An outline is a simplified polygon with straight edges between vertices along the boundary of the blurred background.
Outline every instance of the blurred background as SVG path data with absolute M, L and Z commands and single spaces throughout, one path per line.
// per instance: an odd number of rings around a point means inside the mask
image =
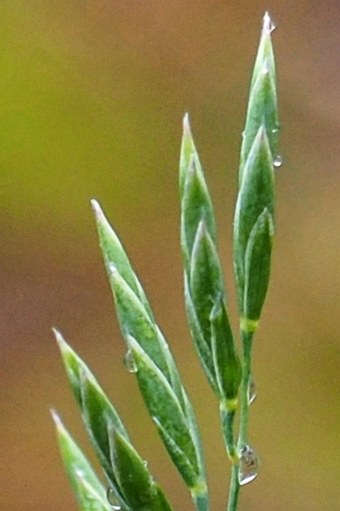
M 190 341 L 183 308 L 177 177 L 182 115 L 189 110 L 193 132 L 216 208 L 221 251 L 234 321 L 236 317 L 231 266 L 231 229 L 237 178 L 238 157 L 250 77 L 264 12 L 267 8 L 278 27 L 273 36 L 278 68 L 283 165 L 277 172 L 277 229 L 271 286 L 256 342 L 254 368 L 258 397 L 251 411 L 251 442 L 262 458 L 260 478 L 243 490 L 240 510 L 265 511 L 337 511 L 340 507 L 340 340 L 338 327 L 340 292 L 340 98 L 340 1 L 259 1 L 67 0 L 2 0 L 0 7 L 0 214 L 1 228 L 0 273 L 1 277 L 0 400 L 1 477 L 0 508 L 12 511 L 71 511 L 77 508 L 60 461 L 49 409 L 54 406 L 86 452 L 90 452 L 50 329 L 56 325 L 93 370 L 123 418 L 135 444 L 168 494 L 176 510 L 191 509 L 190 501 L 180 479 L 170 462 L 138 395 L 135 379 L 122 366 L 124 347 L 119 334 L 100 255 L 89 199 L 97 198 L 120 235 L 151 300 L 159 323 L 165 332 L 196 410 L 205 446 L 213 510 L 224 509 L 230 469 L 224 455 L 214 397 L 203 376 Z

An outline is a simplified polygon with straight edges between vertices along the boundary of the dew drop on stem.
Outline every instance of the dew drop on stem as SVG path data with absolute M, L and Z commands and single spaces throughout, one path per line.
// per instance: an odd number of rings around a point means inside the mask
M 239 472 L 238 477 L 240 486 L 245 485 L 253 481 L 257 477 L 259 468 L 259 460 L 254 450 L 248 445 L 244 445 L 241 449 L 239 455 L 240 455 L 239 464 Z
M 138 369 L 137 366 L 136 361 L 135 363 L 133 352 L 129 349 L 128 349 L 125 354 L 124 357 L 123 362 L 126 369 L 129 373 L 136 373 Z
M 276 155 L 273 159 L 273 165 L 276 169 L 277 168 L 281 167 L 283 163 L 283 159 L 281 155 Z
M 118 503 L 114 490 L 110 487 L 109 487 L 107 491 L 107 499 L 113 511 L 121 511 L 121 507 Z

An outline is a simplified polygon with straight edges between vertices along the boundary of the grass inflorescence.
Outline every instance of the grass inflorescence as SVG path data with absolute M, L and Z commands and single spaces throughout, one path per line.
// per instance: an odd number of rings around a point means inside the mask
M 249 408 L 255 395 L 251 364 L 254 337 L 258 326 L 269 282 L 272 246 L 274 231 L 274 171 L 281 161 L 278 151 L 279 122 L 278 118 L 275 65 L 271 37 L 273 25 L 267 12 L 264 17 L 261 36 L 252 77 L 245 126 L 242 137 L 237 197 L 233 225 L 233 259 L 238 305 L 240 336 L 236 335 L 229 319 L 227 294 L 218 251 L 214 209 L 191 131 L 188 114 L 184 118 L 179 170 L 179 182 L 181 217 L 181 247 L 183 259 L 185 306 L 192 339 L 204 372 L 217 400 L 225 449 L 231 465 L 230 487 L 226 507 L 228 511 L 237 511 L 241 487 L 255 479 L 258 472 L 259 461 L 255 450 L 248 440 Z M 191 495 L 197 511 L 209 511 L 209 495 L 199 430 L 193 409 L 165 337 L 158 325 L 147 297 L 123 247 L 97 201 L 91 201 L 108 279 L 113 294 L 118 320 L 126 348 L 125 367 L 136 376 L 141 395 L 160 437 Z M 59 331 L 55 332 L 67 375 L 89 438 L 102 468 L 104 482 L 95 472 L 84 454 L 66 429 L 57 413 L 53 412 L 61 454 L 81 511 L 169 511 L 173 508 L 160 485 L 151 474 L 146 462 L 136 450 L 119 415 L 87 365 L 68 344 Z M 239 418 L 237 431 L 234 419 L 238 414 Z M 238 338 L 243 349 L 238 350 Z

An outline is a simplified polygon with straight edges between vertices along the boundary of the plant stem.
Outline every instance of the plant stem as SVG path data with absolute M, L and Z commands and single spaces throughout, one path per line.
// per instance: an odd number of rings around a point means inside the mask
M 192 497 L 197 511 L 209 511 L 209 503 L 207 490 L 203 492 L 197 493 L 192 493 Z
M 241 330 L 241 335 L 243 347 L 242 374 L 242 378 L 240 390 L 240 427 L 238 441 L 238 449 L 240 450 L 243 446 L 247 444 L 248 432 L 249 408 L 249 387 L 251 375 L 251 358 L 252 346 L 253 332 Z
M 245 445 L 247 444 L 248 432 L 249 408 L 249 387 L 251 375 L 251 358 L 252 346 L 253 332 L 241 330 L 241 335 L 243 347 L 242 374 L 242 378 L 240 390 L 240 427 L 237 445 L 238 451 Z M 227 511 L 237 511 L 240 487 L 239 480 L 239 464 L 234 462 L 232 466 L 229 495 L 228 502 Z
M 239 492 L 240 487 L 238 479 L 238 465 L 233 463 L 232 468 L 229 493 L 227 511 L 237 511 L 238 504 Z

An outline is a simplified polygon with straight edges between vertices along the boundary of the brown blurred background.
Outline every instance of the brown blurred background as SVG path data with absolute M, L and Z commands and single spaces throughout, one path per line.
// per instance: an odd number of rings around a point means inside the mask
M 179 511 L 192 508 L 179 476 L 172 467 L 138 396 L 135 379 L 122 368 L 124 347 L 117 328 L 88 200 L 97 197 L 121 237 L 148 293 L 161 327 L 166 333 L 198 415 L 206 452 L 214 511 L 224 509 L 229 471 L 219 432 L 215 400 L 205 380 L 191 346 L 183 310 L 181 264 L 179 247 L 177 173 L 182 115 L 189 110 L 192 127 L 216 207 L 223 260 L 232 303 L 231 232 L 239 149 L 249 82 L 263 13 L 268 8 L 278 27 L 274 39 L 278 68 L 283 164 L 277 175 L 277 233 L 271 286 L 256 344 L 254 368 L 259 397 L 252 408 L 251 439 L 262 459 L 261 476 L 243 491 L 240 511 L 335 511 L 340 509 L 340 381 L 340 337 L 338 324 L 340 313 L 340 100 L 340 1 L 263 1 L 63 0 L 2 0 L 0 7 L 0 77 L 1 163 L 0 186 L 1 236 L 0 265 L 1 279 L 0 510 L 69 511 L 77 509 L 60 461 L 49 408 L 57 407 L 69 429 L 90 453 L 50 330 L 55 324 L 90 365 L 122 415 L 134 441 Z

